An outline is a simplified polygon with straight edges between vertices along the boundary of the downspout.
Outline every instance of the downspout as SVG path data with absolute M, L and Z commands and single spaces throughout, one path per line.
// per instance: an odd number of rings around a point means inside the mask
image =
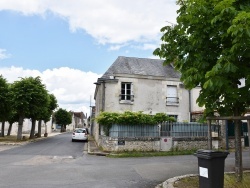
M 101 111 L 104 112 L 105 110 L 105 81 L 102 81 L 103 85 L 102 83 L 102 92 L 103 90 L 102 95 L 102 106 Z M 99 124 L 99 135 L 101 135 L 101 127 Z
M 189 118 L 190 118 L 189 122 L 193 121 L 192 120 L 191 109 L 191 90 L 188 90 L 189 96 Z
M 102 111 L 105 111 L 105 81 L 103 81 L 103 86 L 102 84 L 103 88 L 102 101 Z

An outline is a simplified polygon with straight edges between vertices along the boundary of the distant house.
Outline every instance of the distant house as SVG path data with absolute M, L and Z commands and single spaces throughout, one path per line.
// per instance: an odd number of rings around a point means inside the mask
M 86 127 L 87 123 L 87 119 L 86 115 L 82 112 L 76 112 L 70 111 L 70 112 L 72 115 L 72 123 L 68 126 L 72 126 L 73 129 L 77 128 L 81 128 Z
M 163 66 L 163 60 L 143 58 L 127 57 L 118 57 L 102 77 L 97 79 L 94 98 L 96 105 L 95 107 L 96 111 L 96 117 L 102 111 L 116 112 L 133 111 L 143 111 L 143 113 L 152 114 L 152 115 L 160 112 L 176 118 L 179 122 L 186 121 L 191 121 L 192 112 L 202 113 L 202 108 L 198 107 L 195 102 L 199 92 L 199 88 L 191 91 L 185 89 L 183 84 L 180 80 L 180 73 L 174 70 L 174 66 L 170 65 Z M 96 123 L 93 132 L 96 139 L 102 134 L 101 129 Z

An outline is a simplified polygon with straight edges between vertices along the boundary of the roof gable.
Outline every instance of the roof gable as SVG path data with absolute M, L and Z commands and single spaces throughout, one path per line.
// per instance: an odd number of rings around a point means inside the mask
M 160 76 L 170 78 L 180 78 L 180 74 L 170 65 L 163 66 L 163 60 L 155 59 L 143 58 L 127 57 L 119 56 L 106 72 L 104 74 L 101 78 L 109 78 L 109 76 L 112 76 L 116 74 L 125 74 L 134 75 L 153 76 Z

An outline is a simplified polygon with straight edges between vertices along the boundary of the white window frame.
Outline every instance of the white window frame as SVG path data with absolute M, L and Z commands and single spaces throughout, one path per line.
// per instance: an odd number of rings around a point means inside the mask
M 120 99 L 120 103 L 132 103 L 134 101 L 133 88 L 133 83 L 131 82 L 121 82 L 121 86 Z M 123 87 L 124 85 L 124 89 Z
M 167 85 L 166 98 L 166 105 L 179 105 L 179 103 L 178 90 L 177 85 Z

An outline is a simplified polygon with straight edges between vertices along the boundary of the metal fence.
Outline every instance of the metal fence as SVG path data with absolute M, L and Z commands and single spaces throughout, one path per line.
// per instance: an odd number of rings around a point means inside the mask
M 111 129 L 109 131 L 109 135 L 110 137 L 127 138 L 144 137 L 159 137 L 159 130 L 160 132 L 159 126 L 155 125 L 112 125 Z
M 124 138 L 133 138 L 150 137 L 159 137 L 163 136 L 176 137 L 207 137 L 208 135 L 208 128 L 207 124 L 195 123 L 190 123 L 170 122 L 166 122 L 161 125 L 162 126 L 154 125 L 112 125 L 112 126 L 109 131 L 109 136 L 111 137 Z M 220 130 L 219 125 L 213 125 L 211 126 L 212 132 L 219 134 L 220 134 Z
M 207 137 L 208 135 L 208 128 L 207 124 L 196 123 L 194 122 L 189 123 L 171 122 L 166 122 L 161 125 L 160 136 L 180 137 Z M 211 125 L 212 132 L 216 133 L 219 135 L 220 132 L 219 125 Z

